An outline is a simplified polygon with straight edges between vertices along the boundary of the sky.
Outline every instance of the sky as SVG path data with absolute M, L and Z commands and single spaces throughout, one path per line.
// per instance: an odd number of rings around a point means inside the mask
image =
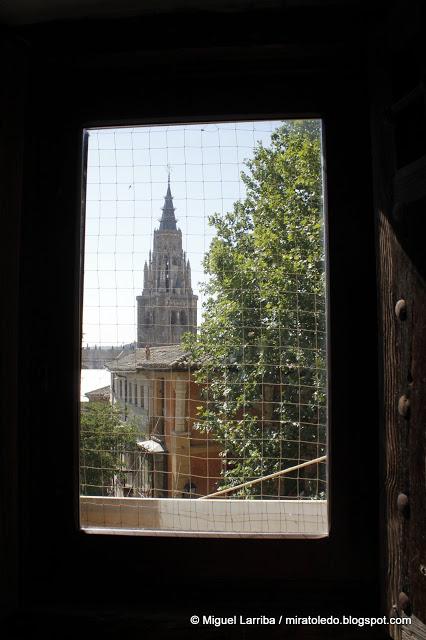
M 167 177 L 170 170 L 171 188 L 178 226 L 182 230 L 183 246 L 191 263 L 193 291 L 198 297 L 198 323 L 202 318 L 203 297 L 198 285 L 205 279 L 202 268 L 203 257 L 208 250 L 214 231 L 208 224 L 208 215 L 230 211 L 235 201 L 244 198 L 245 190 L 240 176 L 245 160 L 252 158 L 257 142 L 269 147 L 271 134 L 282 122 L 276 121 L 89 129 L 87 180 L 84 271 L 83 344 L 103 346 L 127 344 L 136 341 L 136 296 L 141 294 L 143 283 L 143 267 L 152 246 L 153 230 L 158 228 L 167 187 Z

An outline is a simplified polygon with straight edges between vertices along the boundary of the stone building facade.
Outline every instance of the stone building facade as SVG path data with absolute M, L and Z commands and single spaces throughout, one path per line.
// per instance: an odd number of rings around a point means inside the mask
M 112 401 L 122 407 L 123 415 L 136 421 L 139 427 L 139 435 L 135 451 L 128 454 L 126 480 L 118 495 L 138 497 L 172 498 L 199 497 L 214 492 L 221 477 L 222 459 L 220 455 L 221 448 L 211 435 L 202 432 L 196 428 L 198 408 L 202 403 L 199 385 L 194 382 L 190 363 L 179 344 L 147 349 L 138 348 L 132 353 L 124 354 L 108 364 L 111 375 Z
M 142 294 L 137 297 L 137 335 L 138 347 L 179 344 L 183 333 L 188 332 L 196 332 L 197 320 L 197 296 L 193 294 L 191 283 L 191 267 L 182 248 L 182 232 L 177 227 L 169 177 L 167 190 L 159 228 L 154 230 L 153 249 L 144 267 L 144 284 Z

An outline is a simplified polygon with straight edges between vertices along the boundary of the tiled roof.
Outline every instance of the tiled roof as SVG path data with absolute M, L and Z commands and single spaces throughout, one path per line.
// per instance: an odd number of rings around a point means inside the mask
M 150 348 L 148 354 L 146 348 L 138 348 L 132 352 L 127 352 L 115 359 L 106 362 L 106 368 L 111 371 L 135 371 L 141 369 L 171 369 L 186 370 L 189 366 L 186 353 L 182 348 L 180 344 L 155 347 Z
M 93 390 L 86 392 L 84 395 L 88 397 L 88 398 L 93 397 L 102 397 L 109 398 L 110 396 L 111 390 L 110 385 L 107 385 L 107 386 Z

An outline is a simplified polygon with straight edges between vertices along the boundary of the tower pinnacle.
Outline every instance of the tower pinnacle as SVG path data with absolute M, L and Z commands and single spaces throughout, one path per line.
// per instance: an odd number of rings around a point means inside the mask
M 168 182 L 167 193 L 166 193 L 164 206 L 162 209 L 163 213 L 160 222 L 160 231 L 167 230 L 175 231 L 177 229 L 176 222 L 177 222 L 174 214 L 175 210 L 173 203 L 173 198 L 171 193 L 170 180 L 170 170 L 168 176 Z
M 139 347 L 149 344 L 153 346 L 179 344 L 182 335 L 187 332 L 195 333 L 197 324 L 197 297 L 193 292 L 191 285 L 191 273 L 190 264 L 182 247 L 182 232 L 177 227 L 170 184 L 170 174 L 169 172 L 167 190 L 159 228 L 154 230 L 153 237 L 153 247 L 149 254 L 149 260 L 144 266 L 144 279 L 142 295 L 137 296 L 138 312 L 138 343 Z

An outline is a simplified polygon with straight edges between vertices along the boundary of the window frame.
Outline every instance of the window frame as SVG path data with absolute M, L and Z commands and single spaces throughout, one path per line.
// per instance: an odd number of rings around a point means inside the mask
M 314 67 L 297 76 L 292 67 L 274 63 L 267 69 L 261 55 L 243 43 L 236 47 L 241 56 L 230 63 L 219 48 L 210 52 L 212 64 L 204 75 L 195 75 L 197 92 L 194 100 L 193 80 L 178 49 L 159 52 L 159 59 L 147 52 L 134 64 L 132 52 L 123 54 L 121 61 L 106 53 L 100 62 L 94 57 L 69 61 L 63 48 L 55 59 L 48 47 L 60 40 L 60 29 L 44 43 L 36 43 L 39 65 L 35 64 L 31 73 L 31 112 L 26 123 L 31 133 L 26 144 L 26 190 L 23 211 L 22 250 L 26 258 L 21 274 L 22 314 L 33 319 L 31 326 L 22 320 L 20 350 L 22 398 L 27 400 L 20 413 L 22 466 L 27 469 L 23 478 L 22 530 L 27 594 L 42 583 L 40 598 L 55 598 L 56 583 L 65 586 L 60 598 L 74 597 L 63 577 L 67 572 L 76 577 L 88 556 L 101 584 L 107 573 L 102 560 L 112 554 L 124 558 L 133 549 L 131 573 L 137 576 L 142 570 L 165 576 L 166 585 L 173 585 L 182 572 L 181 584 L 216 586 L 222 580 L 233 583 L 293 585 L 295 595 L 306 587 L 307 575 L 318 590 L 324 581 L 333 586 L 329 594 L 354 589 L 357 595 L 376 584 L 378 537 L 376 523 L 378 511 L 378 440 L 376 343 L 374 227 L 369 166 L 369 114 L 363 102 L 360 63 L 354 59 L 351 79 L 342 77 L 340 68 L 325 60 L 326 72 Z M 80 131 L 93 126 L 181 122 L 185 117 L 190 121 L 301 117 L 320 117 L 323 121 L 327 163 L 328 313 L 329 413 L 329 481 L 330 537 L 318 540 L 207 540 L 88 535 L 79 529 L 78 427 L 81 311 L 80 288 L 80 258 L 84 234 L 80 222 L 82 196 L 79 182 L 84 154 Z M 43 477 L 39 462 L 43 449 L 37 435 L 44 431 L 50 439 L 45 452 L 51 461 L 56 480 L 54 505 L 41 505 L 36 489 Z M 176 78 L 162 87 L 162 81 L 175 50 L 178 62 L 175 70 L 183 89 L 174 103 L 164 103 Z M 352 452 L 363 443 L 360 424 L 372 424 L 369 444 L 362 453 L 362 462 L 372 473 L 362 474 Z M 346 389 L 342 379 L 347 369 L 347 334 L 354 334 L 353 353 L 366 352 L 362 363 L 354 359 Z M 263 87 L 253 97 L 251 114 L 246 111 L 247 98 L 243 81 L 249 77 Z M 345 131 L 351 118 L 352 152 L 343 169 Z M 121 65 L 125 74 L 119 93 L 107 75 Z M 184 53 L 196 71 L 198 51 L 195 45 Z M 63 344 L 62 376 L 57 376 L 57 345 Z M 81 75 L 97 68 L 101 78 L 92 83 Z M 37 345 L 33 334 L 53 336 L 49 344 Z M 48 413 L 33 408 L 54 398 Z M 122 581 L 122 566 L 112 567 L 116 582 Z M 144 81 L 143 95 L 134 91 L 135 79 Z M 341 559 L 348 554 L 351 559 L 351 576 Z M 341 103 L 331 88 L 341 82 Z M 64 415 L 60 432 L 53 415 Z M 256 64 L 247 72 L 245 54 Z M 83 601 L 89 587 L 83 585 L 79 597 Z M 238 581 L 232 567 L 238 555 Z M 68 559 L 63 557 L 64 543 L 69 545 Z M 40 281 L 46 285 L 42 295 L 37 287 Z M 359 94 L 353 95 L 353 84 L 360 88 Z M 359 246 L 366 252 L 359 262 Z M 346 430 L 337 429 L 338 422 L 345 423 Z M 202 576 L 196 568 L 202 559 Z M 369 532 L 363 522 L 373 523 Z M 40 255 L 48 257 L 42 265 Z

